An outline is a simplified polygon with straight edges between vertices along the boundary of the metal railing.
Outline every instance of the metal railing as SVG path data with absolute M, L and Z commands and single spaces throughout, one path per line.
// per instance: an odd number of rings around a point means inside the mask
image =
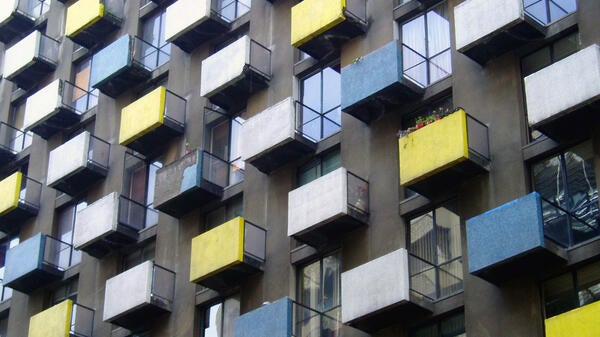
M 16 10 L 19 13 L 30 18 L 34 21 L 44 16 L 48 11 L 50 7 L 50 0 L 16 0 L 18 3 Z M 4 6 L 9 6 L 5 2 Z
M 213 0 L 211 5 L 213 12 L 217 14 L 222 19 L 227 22 L 230 23 L 251 10 L 251 6 L 245 4 L 243 0 L 229 0 L 229 3 L 223 0 Z M 251 0 L 246 0 L 250 4 Z
M 264 77 L 265 79 L 270 80 L 271 76 L 271 51 L 266 47 L 260 44 L 254 40 L 250 40 L 249 63 L 249 67 L 250 69 Z
M 40 43 L 37 57 L 42 60 L 52 64 L 57 65 L 58 61 L 59 46 L 60 42 L 44 34 L 40 34 Z
M 170 43 L 166 43 L 163 45 L 158 47 L 144 40 L 137 36 L 132 36 L 132 46 L 130 46 L 130 50 L 132 61 L 133 62 L 138 64 L 150 71 L 155 69 L 169 61 L 170 57 Z
M 249 256 L 257 260 L 262 263 L 264 263 L 266 258 L 266 229 L 257 226 L 246 220 L 244 220 L 244 254 Z
M 152 273 L 152 278 L 151 297 L 157 300 L 161 303 L 166 306 L 171 306 L 173 302 L 175 293 L 175 272 L 158 265 L 154 262 Z
M 93 165 L 105 170 L 108 170 L 109 159 L 110 153 L 110 143 L 107 142 L 92 135 L 90 135 L 90 142 L 88 152 L 88 163 L 93 164 Z
M 551 240 L 563 247 L 570 247 L 595 237 L 600 236 L 598 201 L 598 195 L 588 200 L 584 204 L 576 205 L 571 212 L 542 197 L 541 206 L 544 225 L 544 235 Z
M 318 112 L 312 109 L 298 101 L 295 101 L 295 127 L 296 131 L 305 138 L 315 143 L 336 133 L 341 130 L 341 106 L 337 106 L 323 113 Z
M 352 210 L 360 215 L 364 216 L 368 216 L 369 212 L 369 183 L 365 179 L 361 178 L 354 174 L 348 171 L 347 174 L 347 206 Z
M 27 207 L 35 210 L 39 210 L 41 197 L 42 185 L 41 183 L 24 175 L 23 174 L 22 178 L 19 196 L 19 203 Z
M 409 252 L 409 277 L 410 289 L 412 293 L 420 297 L 433 301 L 455 294 L 463 289 L 463 282 L 462 261 L 462 257 L 456 257 L 437 265 L 423 259 Z
M 119 224 L 126 226 L 136 231 L 140 231 L 141 229 L 145 228 L 146 222 L 146 217 L 147 207 L 140 203 L 122 195 L 119 196 L 118 211 L 118 220 Z
M 483 123 L 466 113 L 467 130 L 468 142 L 469 150 L 473 152 L 484 159 L 488 161 L 490 160 L 489 137 L 488 131 L 488 127 Z
M 27 133 L 12 126 L 4 122 L 0 122 L 0 149 L 12 153 L 14 156 L 23 150 L 31 144 L 31 134 Z
M 293 329 L 292 336 L 295 337 L 330 336 L 343 337 L 368 337 L 369 335 L 359 330 L 343 324 L 339 319 L 328 315 L 327 314 L 308 307 L 299 303 L 292 301 L 293 321 Z
M 87 307 L 77 303 L 73 303 L 73 305 L 70 322 L 70 337 L 92 337 L 93 333 L 94 317 L 94 309 Z
M 166 90 L 166 92 L 164 118 L 177 125 L 182 128 L 184 128 L 185 123 L 186 107 L 187 101 L 182 97 L 176 94 L 169 90 Z
M 92 93 L 68 81 L 62 81 L 61 92 L 60 93 L 63 105 L 71 108 L 79 114 L 81 114 L 94 107 L 98 105 L 98 91 L 96 88 Z
M 216 185 L 224 188 L 229 185 L 229 174 L 230 164 L 226 161 L 206 151 L 201 151 L 199 155 L 202 155 L 202 178 Z
M 74 249 L 72 245 L 63 241 L 47 235 L 43 235 L 42 238 L 45 242 L 44 244 L 43 263 L 52 267 L 60 271 L 64 271 L 70 267 L 80 262 L 75 253 L 79 253 L 79 251 Z

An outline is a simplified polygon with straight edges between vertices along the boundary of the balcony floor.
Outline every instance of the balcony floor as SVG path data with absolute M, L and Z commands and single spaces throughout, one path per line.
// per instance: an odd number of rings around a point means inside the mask
M 248 162 L 264 173 L 268 174 L 278 168 L 305 156 L 306 155 L 315 152 L 317 145 L 311 141 L 305 138 L 301 134 L 296 134 L 294 139 L 290 139 L 283 144 L 279 144 L 270 149 L 263 152 L 249 159 Z
M 152 154 L 156 153 L 163 149 L 168 143 L 172 139 L 184 133 L 184 127 L 173 122 L 165 118 L 163 124 L 159 126 L 155 129 L 126 145 L 128 147 L 147 156 L 152 156 Z
M 76 172 L 72 173 L 72 174 L 57 181 L 48 186 L 72 196 L 88 189 L 94 183 L 107 175 L 108 169 L 104 168 L 92 163 L 88 160 L 87 166 Z
M 307 229 L 299 233 L 294 234 L 293 236 L 296 240 L 314 247 L 321 247 L 332 241 L 340 240 L 343 234 L 350 232 L 362 226 L 368 225 L 368 216 L 363 216 L 349 209 L 348 214 L 338 215 L 336 218 L 328 220 L 324 223 L 311 226 Z
M 125 91 L 145 81 L 151 77 L 151 71 L 147 69 L 141 64 L 132 64 L 113 74 L 112 74 L 96 85 L 96 87 L 103 93 L 113 98 L 115 98 Z
M 366 32 L 366 26 L 359 22 L 353 20 L 350 16 L 346 16 L 346 20 L 318 36 L 314 37 L 297 48 L 316 59 L 322 59 L 334 53 L 341 48 L 341 46 L 350 40 Z
M 55 266 L 50 266 L 43 262 L 42 267 L 30 272 L 11 282 L 5 284 L 5 285 L 15 290 L 28 294 L 36 290 L 47 286 L 56 281 L 62 280 L 64 272 L 59 270 Z
M 101 19 L 79 33 L 72 37 L 69 37 L 72 41 L 88 49 L 96 45 L 103 40 L 103 38 L 111 33 L 115 30 L 120 27 L 121 23 L 120 19 L 114 16 L 109 13 L 105 13 L 105 15 Z
M 76 123 L 80 121 L 80 115 L 72 109 L 68 107 L 61 106 L 53 113 L 51 117 L 40 123 L 30 129 L 31 131 L 45 139 L 49 138 L 53 135 L 60 131 L 68 128 L 72 126 Z
M 231 83 L 230 83 L 218 92 L 209 97 L 210 102 L 219 106 L 231 114 L 237 113 L 246 107 L 248 98 L 251 94 L 267 87 L 269 79 L 251 69 L 246 66 L 246 67 L 240 79 Z
M 154 204 L 154 208 L 171 216 L 179 218 L 194 209 L 202 205 L 202 203 L 221 198 L 223 194 L 223 188 L 204 179 L 203 178 L 200 185 L 184 192 L 173 198 L 158 205 Z
M 0 42 L 7 44 L 16 38 L 21 36 L 25 32 L 27 32 L 33 28 L 36 22 L 25 16 L 20 14 L 15 11 L 0 27 Z
M 0 217 L 0 231 L 7 233 L 14 234 L 18 233 L 20 229 L 20 222 L 37 215 L 39 208 L 31 205 L 26 204 L 20 201 L 19 202 L 18 207 L 10 212 Z
M 199 284 L 210 289 L 218 291 L 224 291 L 239 286 L 242 279 L 259 271 L 262 270 L 262 264 L 258 261 L 246 255 L 244 257 L 244 262 L 236 265 L 196 283 Z
M 48 60 L 41 59 L 36 57 L 30 64 L 18 72 L 10 76 L 9 80 L 25 90 L 29 90 L 33 88 L 38 84 L 39 80 L 49 73 L 53 72 L 56 68 L 56 64 L 53 63 Z
M 221 19 L 215 14 L 211 14 L 210 18 L 193 28 L 192 28 L 171 40 L 172 43 L 184 51 L 190 53 L 201 44 L 229 30 L 229 24 L 225 21 Z
M 119 224 L 114 232 L 110 233 L 107 235 L 78 248 L 83 251 L 96 258 L 102 258 L 112 251 L 129 244 L 136 242 L 138 237 L 138 231 L 126 226 Z
M 141 330 L 144 330 L 151 326 L 153 320 L 171 311 L 168 305 L 160 302 L 154 297 L 152 297 L 154 304 L 147 303 L 135 308 L 130 309 L 129 311 L 109 320 L 113 324 L 120 326 L 133 332 L 137 332 Z

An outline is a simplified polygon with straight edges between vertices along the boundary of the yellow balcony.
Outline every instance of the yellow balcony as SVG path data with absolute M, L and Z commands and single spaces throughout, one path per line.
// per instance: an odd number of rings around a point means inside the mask
M 40 205 L 40 200 L 42 184 L 24 175 L 20 172 L 16 172 L 0 181 L 0 193 L 3 197 L 0 200 L 0 231 L 13 233 L 18 231 L 17 223 L 33 216 L 37 215 Z
M 292 7 L 291 30 L 291 44 L 315 58 L 321 58 L 330 53 L 340 48 L 343 43 L 365 32 L 367 27 L 366 14 L 366 0 L 330 0 L 326 1 L 318 0 L 305 0 Z
M 215 290 L 222 290 L 237 284 L 242 276 L 250 274 L 262 269 L 262 265 L 265 260 L 266 231 L 246 221 L 241 217 L 237 217 L 192 239 L 190 274 L 190 281 Z
M 70 300 L 66 300 L 35 315 L 30 318 L 29 331 L 28 337 L 67 337 L 71 336 L 88 337 L 92 337 L 94 310 L 77 304 Z
M 457 183 L 488 169 L 489 163 L 488 131 L 486 126 L 469 115 L 463 109 L 459 109 L 449 115 L 404 136 L 399 139 L 399 162 L 400 184 L 426 196 L 431 196 L 432 192 L 441 188 L 456 187 L 450 182 Z
M 147 155 L 163 145 L 169 140 L 183 133 L 185 120 L 186 100 L 161 86 L 122 109 L 121 122 L 119 141 L 121 145 L 124 145 L 136 151 Z
M 595 302 L 567 312 L 547 319 L 545 321 L 546 337 L 568 337 L 572 336 L 583 337 L 597 337 L 600 329 L 600 302 Z
M 87 48 L 92 47 L 100 41 L 107 35 L 118 28 L 121 24 L 123 15 L 123 3 L 119 0 L 78 0 L 68 7 L 67 12 L 65 35 L 75 42 Z

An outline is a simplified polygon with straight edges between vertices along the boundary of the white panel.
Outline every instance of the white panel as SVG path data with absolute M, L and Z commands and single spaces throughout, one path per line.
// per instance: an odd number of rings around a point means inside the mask
M 454 7 L 454 17 L 456 44 L 456 49 L 459 50 L 497 31 L 503 30 L 506 26 L 511 26 L 515 23 L 523 20 L 523 0 L 467 0 Z
M 201 67 L 201 96 L 209 96 L 224 87 L 240 79 L 243 75 L 243 70 L 249 59 L 250 37 L 244 36 L 223 49 L 203 60 Z
M 170 41 L 188 30 L 192 29 L 209 18 L 211 5 L 211 0 L 178 0 L 167 8 L 166 13 L 165 36 L 166 40 Z
M 74 247 L 78 249 L 100 239 L 116 230 L 118 221 L 118 211 L 119 193 L 113 192 L 91 204 L 77 213 L 74 234 Z
M 393 305 L 402 303 L 410 300 L 409 285 L 409 277 L 408 254 L 406 249 L 402 248 L 371 261 L 353 269 L 342 273 L 342 322 L 346 323 L 356 319 Z
M 17 7 L 18 3 L 18 0 L 6 0 L 2 1 L 4 2 L 0 7 L 0 24 L 3 24 L 6 20 L 10 18 L 12 13 L 14 12 Z
M 600 95 L 600 45 L 592 45 L 535 73 L 525 77 L 525 85 L 528 119 L 532 126 L 547 119 L 556 117 L 592 100 L 597 99 Z
M 47 178 L 47 185 L 50 186 L 59 180 L 84 168 L 87 164 L 88 152 L 90 140 L 90 132 L 85 131 L 53 150 L 49 154 L 49 158 Z
M 54 115 L 58 111 L 57 108 L 61 105 L 60 86 L 60 80 L 57 79 L 28 98 L 26 102 L 24 121 L 24 128 L 29 129 L 43 122 Z
M 111 319 L 118 315 L 136 307 L 150 302 L 152 279 L 153 261 L 147 261 L 126 271 L 106 281 L 104 305 L 103 320 L 106 321 Z
M 5 51 L 4 69 L 3 73 L 6 78 L 14 74 L 26 66 L 37 56 L 38 52 L 39 43 L 41 36 L 39 31 L 34 31 L 11 47 Z
M 241 155 L 243 160 L 247 160 L 252 157 L 262 152 L 294 138 L 295 126 L 294 100 L 289 97 L 270 107 L 245 121 L 242 127 L 242 139 L 250 140 L 242 143 L 242 151 Z
M 345 168 L 340 168 L 292 191 L 288 195 L 288 236 L 295 235 L 331 220 L 336 217 L 347 214 L 347 172 Z

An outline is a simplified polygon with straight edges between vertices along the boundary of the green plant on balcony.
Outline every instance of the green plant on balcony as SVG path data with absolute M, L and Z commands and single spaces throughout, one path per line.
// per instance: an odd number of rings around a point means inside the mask
M 461 109 L 460 107 L 453 109 L 449 106 L 444 104 L 436 107 L 431 110 L 425 114 L 418 116 L 415 120 L 414 125 L 406 129 L 401 130 L 397 133 L 399 138 L 403 137 L 419 129 L 435 122 Z

